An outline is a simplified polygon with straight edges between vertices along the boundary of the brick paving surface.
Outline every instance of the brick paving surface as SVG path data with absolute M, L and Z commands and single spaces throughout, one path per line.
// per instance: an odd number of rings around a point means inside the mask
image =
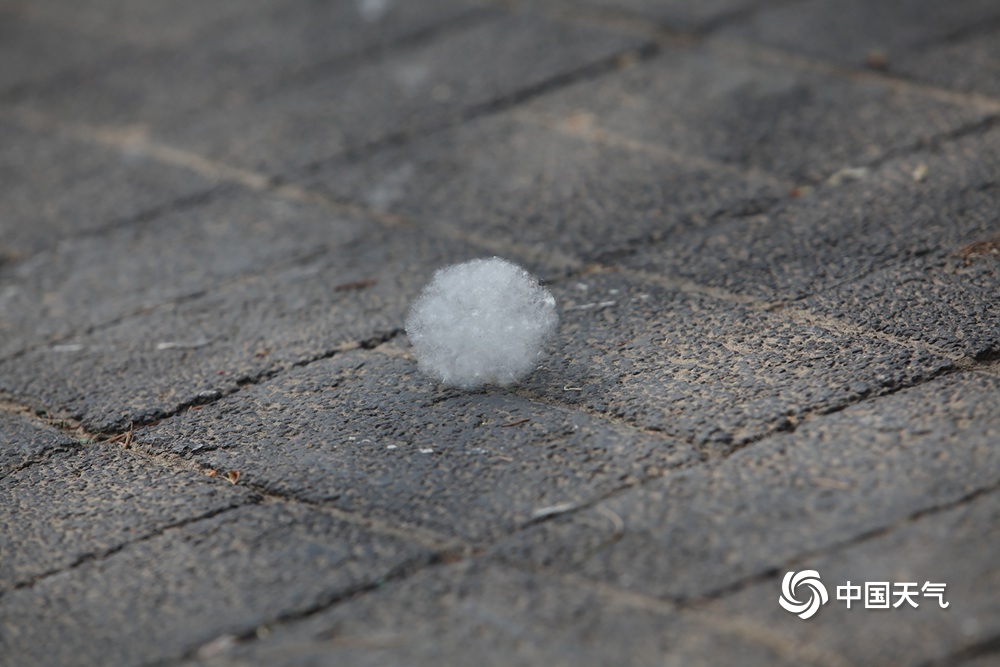
M 0 0 L 0 665 L 855 665 L 992 665 L 1000 659 L 1000 5 L 992 0 L 711 0 L 324 0 Z M 561 326 L 540 367 L 518 386 L 463 393 L 420 375 L 403 327 L 408 307 L 438 267 L 491 254 L 517 261 L 542 279 L 557 299 Z M 820 584 L 829 597 L 808 620 L 785 610 L 779 598 L 821 602 Z M 889 609 L 868 609 L 866 594 L 885 583 Z M 785 592 L 786 573 L 816 571 Z

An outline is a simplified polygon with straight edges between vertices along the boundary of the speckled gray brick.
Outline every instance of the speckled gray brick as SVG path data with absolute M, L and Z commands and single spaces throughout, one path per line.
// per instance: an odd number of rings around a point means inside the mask
M 276 88 L 286 88 L 293 79 L 315 80 L 374 59 L 378 47 L 389 47 L 398 40 L 412 39 L 443 24 L 489 14 L 450 0 L 424 0 L 384 5 L 384 10 L 365 15 L 361 4 L 353 2 L 287 4 L 274 0 L 257 0 L 249 5 L 220 2 L 179 7 L 174 3 L 116 3 L 117 21 L 108 19 L 107 9 L 86 14 L 83 29 L 93 32 L 108 32 L 130 43 L 98 66 L 77 68 L 73 75 L 48 85 L 32 86 L 14 100 L 17 108 L 98 124 L 133 125 L 155 129 L 177 119 L 185 125 L 202 110 L 221 115 Z
M 37 461 L 58 452 L 62 452 L 76 448 L 79 444 L 68 436 L 52 428 L 46 428 L 27 414 L 6 411 L 0 414 L 0 485 L 3 485 L 3 478 L 26 464 Z
M 253 497 L 251 493 L 218 478 L 214 480 L 192 471 L 166 468 L 144 456 L 123 450 L 121 444 L 95 444 L 70 452 L 50 456 L 44 461 L 10 473 L 0 479 L 0 504 L 5 510 L 0 520 L 0 590 L 27 584 L 41 575 L 60 570 L 86 559 L 112 552 L 127 544 L 160 532 L 166 527 L 225 510 L 247 502 Z
M 463 113 L 596 63 L 600 63 L 644 44 L 644 40 L 620 33 L 523 16 L 499 14 L 495 19 L 448 32 L 430 43 L 398 51 L 350 69 L 277 90 L 243 105 L 206 111 L 198 117 L 166 126 L 160 134 L 165 141 L 235 165 L 276 174 L 320 161 L 376 141 L 457 120 Z
M 897 55 L 917 51 L 927 46 L 1000 18 L 1000 6 L 992 0 L 955 0 L 948 2 L 926 2 L 922 0 L 890 0 L 874 3 L 863 0 L 807 0 L 803 2 L 779 3 L 773 8 L 759 12 L 746 23 L 732 26 L 726 31 L 730 35 L 856 67 L 864 66 L 873 52 L 882 53 L 891 63 Z
M 446 389 L 419 374 L 413 361 L 377 353 L 352 352 L 296 370 L 237 395 L 143 431 L 136 446 L 153 451 L 190 455 L 200 465 L 222 470 L 239 470 L 246 483 L 276 494 L 332 504 L 349 511 L 415 525 L 443 534 L 479 541 L 507 533 L 555 507 L 585 503 L 670 467 L 698 461 L 689 445 L 643 433 L 553 405 L 530 401 L 500 388 L 468 393 Z
M 688 229 L 706 226 L 713 217 L 785 196 L 792 184 L 760 173 L 747 173 L 710 160 L 694 159 L 652 146 L 590 140 L 584 117 L 571 117 L 551 128 L 539 119 L 516 112 L 492 116 L 377 152 L 366 160 L 339 160 L 320 170 L 301 177 L 306 187 L 381 210 L 471 230 L 490 239 L 530 246 L 554 265 L 559 254 L 590 261 L 640 238 L 668 239 Z
M 38 130 L 0 118 L 0 266 L 29 256 L 43 249 L 53 247 L 62 240 L 118 224 L 209 190 L 215 183 L 190 171 L 165 165 L 137 154 L 112 149 L 74 138 L 70 132 Z
M 607 581 L 644 593 L 684 599 L 723 592 L 737 584 L 779 568 L 796 557 L 814 553 L 888 527 L 915 514 L 955 502 L 1000 483 L 1000 379 L 970 374 L 940 379 L 894 395 L 853 406 L 837 414 L 812 420 L 792 434 L 775 436 L 739 452 L 716 465 L 671 472 L 658 481 L 617 496 L 573 517 L 554 519 L 522 533 L 497 549 L 498 555 L 513 562 L 543 565 Z M 895 554 L 902 561 L 918 557 L 924 543 L 916 542 Z M 799 565 L 813 567 L 813 558 L 803 558 Z M 987 560 L 985 549 L 969 557 Z M 928 580 L 945 573 L 927 571 Z M 774 598 L 769 601 L 782 614 Z M 866 577 L 861 569 L 854 577 Z
M 400 666 L 474 665 L 507 666 L 646 665 L 800 665 L 794 652 L 784 652 L 673 611 L 557 579 L 546 573 L 531 574 L 480 563 L 465 563 L 426 571 L 404 582 L 393 582 L 375 592 L 290 626 L 278 628 L 265 640 L 233 645 L 185 664 L 212 667 L 277 664 L 323 666 L 343 665 Z
M 717 39 L 694 47 L 667 47 L 656 57 L 611 76 L 575 85 L 524 105 L 525 112 L 540 114 L 557 122 L 575 117 L 575 124 L 592 124 L 594 134 L 611 132 L 637 142 L 659 146 L 691 157 L 704 157 L 789 178 L 799 184 L 820 181 L 843 168 L 871 164 L 892 153 L 919 146 L 923 142 L 990 117 L 996 110 L 945 99 L 913 87 L 897 86 L 888 81 L 843 77 L 821 69 L 797 65 L 791 60 Z
M 240 508 L 166 532 L 113 553 L 0 597 L 0 640 L 4 645 L 0 665 L 137 665 L 177 658 L 224 634 L 245 634 L 282 616 L 310 611 L 383 579 L 401 568 L 425 562 L 429 552 L 392 537 L 381 536 L 315 510 L 278 504 Z
M 768 433 L 785 428 L 804 415 L 841 408 L 868 394 L 879 394 L 927 379 L 952 365 L 948 359 L 880 341 L 875 338 L 809 324 L 798 324 L 781 316 L 699 294 L 626 279 L 612 273 L 588 276 L 553 286 L 564 315 L 553 356 L 525 384 L 534 395 L 581 407 L 698 443 L 705 451 L 723 453 Z
M 0 356 L 8 356 L 74 333 L 80 333 L 173 300 L 213 290 L 246 274 L 259 273 L 276 264 L 305 260 L 326 249 L 336 249 L 362 238 L 377 223 L 350 218 L 318 206 L 233 189 L 183 206 L 177 206 L 162 214 L 99 234 L 53 239 L 56 245 L 0 273 L 0 331 L 5 334 L 0 345 Z M 184 346 L 205 337 L 188 332 L 166 339 Z M 164 341 L 160 333 L 155 342 Z
M 896 524 L 887 534 L 790 563 L 780 571 L 816 569 L 829 592 L 829 601 L 806 623 L 775 604 L 781 589 L 780 578 L 772 578 L 711 604 L 706 610 L 753 619 L 755 625 L 767 627 L 792 644 L 807 642 L 818 650 L 840 657 L 842 664 L 903 665 L 949 664 L 995 665 L 997 660 L 997 638 L 1000 634 L 1000 563 L 996 556 L 1000 549 L 997 526 L 1000 521 L 1000 492 L 996 490 L 943 511 Z M 864 588 L 865 582 L 890 582 L 892 607 L 887 610 L 866 609 L 863 603 L 854 602 L 848 611 L 845 601 L 838 600 L 837 588 L 849 582 Z M 937 598 L 918 592 L 928 582 L 945 584 L 943 600 L 949 607 L 942 609 Z M 898 597 L 901 582 L 916 583 L 915 608 Z M 795 591 L 808 600 L 808 587 Z
M 855 280 L 924 255 L 942 261 L 968 244 L 987 240 L 997 233 L 995 216 L 1000 170 L 1000 131 L 989 130 L 928 150 L 890 161 L 877 169 L 825 185 L 767 213 L 721 221 L 714 226 L 671 237 L 656 245 L 635 243 L 625 264 L 769 300 L 796 299 Z
M 850 321 L 868 330 L 881 331 L 902 338 L 932 345 L 940 349 L 978 359 L 988 359 L 1000 351 L 1000 257 L 988 253 L 979 256 L 938 258 L 919 258 L 815 295 L 801 303 L 809 309 Z
M 437 267 L 484 255 L 479 249 L 402 227 L 387 228 L 343 220 L 320 210 L 279 201 L 239 198 L 172 219 L 172 223 L 152 230 L 134 229 L 125 231 L 136 256 L 123 256 L 120 275 L 110 274 L 100 264 L 85 272 L 69 272 L 66 279 L 80 281 L 81 296 L 101 310 L 153 303 L 182 293 L 180 287 L 205 292 L 201 297 L 178 300 L 52 345 L 43 345 L 0 364 L 0 387 L 37 406 L 78 415 L 91 430 L 119 429 L 156 419 L 185 405 L 215 399 L 265 375 L 333 353 L 343 345 L 355 345 L 401 330 L 407 308 Z M 220 287 L 218 281 L 235 278 L 243 272 L 260 273 Z M 265 268 L 282 255 L 291 266 Z M 320 253 L 318 258 L 297 257 L 295 253 Z M 355 236 L 349 243 L 336 244 L 346 234 Z M 38 271 L 49 282 L 55 271 Z M 87 286 L 80 276 L 90 276 L 94 282 Z M 81 305 L 68 298 L 67 304 L 77 309 Z

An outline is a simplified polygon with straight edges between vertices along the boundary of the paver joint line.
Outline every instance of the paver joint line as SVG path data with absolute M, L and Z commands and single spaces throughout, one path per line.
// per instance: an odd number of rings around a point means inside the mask
M 986 585 L 998 576 L 992 530 L 1000 514 L 996 405 L 1000 405 L 1000 331 L 992 300 L 1000 287 L 995 219 L 1000 153 L 1000 10 L 983 1 L 827 0 L 536 0 L 365 0 L 285 6 L 277 0 L 211 3 L 15 1 L 0 12 L 0 394 L 0 664 L 449 664 L 472 659 L 485 664 L 978 664 L 1000 654 L 1000 607 Z M 421 375 L 404 338 L 405 314 L 435 269 L 485 255 L 508 257 L 541 278 L 560 306 L 560 331 L 533 372 L 509 391 L 455 392 Z M 784 571 L 821 571 L 832 601 L 842 580 L 947 581 L 951 614 L 930 604 L 885 614 L 835 613 L 804 623 L 775 604 Z

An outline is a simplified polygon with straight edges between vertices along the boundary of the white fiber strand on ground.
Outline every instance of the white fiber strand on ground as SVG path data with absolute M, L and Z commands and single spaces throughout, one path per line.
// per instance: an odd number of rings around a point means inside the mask
M 415 350 L 421 370 L 449 385 L 467 389 L 474 389 L 490 384 L 505 386 L 515 383 L 534 369 L 558 322 L 554 296 L 524 269 L 508 261 L 496 257 L 469 261 L 438 270 L 415 303 L 406 320 L 406 332 Z

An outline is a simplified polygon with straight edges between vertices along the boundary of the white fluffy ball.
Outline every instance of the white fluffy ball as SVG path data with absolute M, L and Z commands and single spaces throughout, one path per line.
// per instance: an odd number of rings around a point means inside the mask
M 506 386 L 518 381 L 534 369 L 558 322 L 554 296 L 521 267 L 502 259 L 495 257 L 470 261 L 438 270 L 412 308 L 406 320 L 406 332 L 415 350 L 421 370 L 451 386 L 472 390 L 488 384 Z

